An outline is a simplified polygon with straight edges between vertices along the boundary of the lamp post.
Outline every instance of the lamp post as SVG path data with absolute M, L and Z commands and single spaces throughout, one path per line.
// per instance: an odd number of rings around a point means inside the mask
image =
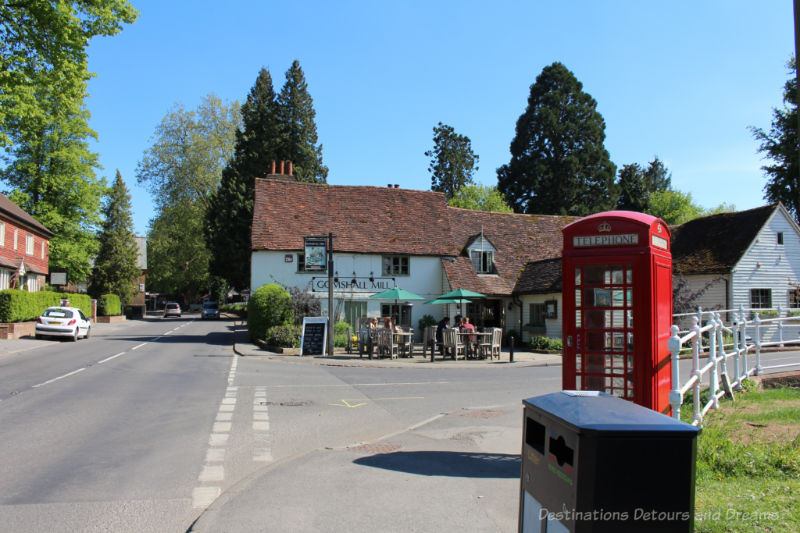
M 333 318 L 334 309 L 333 294 L 334 296 L 333 284 L 334 269 L 333 252 L 333 234 L 329 232 L 328 237 L 327 256 L 328 284 L 328 322 L 327 351 L 329 356 L 333 356 L 334 344 L 334 316 Z

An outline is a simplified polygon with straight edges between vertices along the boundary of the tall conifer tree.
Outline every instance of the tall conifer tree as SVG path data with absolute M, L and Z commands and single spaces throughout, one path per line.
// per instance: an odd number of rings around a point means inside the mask
M 286 80 L 276 101 L 276 107 L 281 133 L 278 159 L 293 161 L 295 177 L 299 181 L 325 183 L 328 172 L 322 161 L 322 144 L 318 145 L 318 139 L 315 121 L 316 112 L 313 107 L 313 101 L 309 93 L 304 73 L 298 61 L 294 60 L 291 66 L 286 73 Z
M 262 68 L 241 110 L 243 126 L 237 136 L 234 156 L 224 170 L 219 189 L 212 195 L 206 217 L 206 238 L 212 257 L 210 268 L 211 274 L 225 279 L 230 286 L 239 289 L 249 287 L 252 222 L 255 178 L 264 177 L 268 174 L 271 160 L 293 161 L 295 178 L 299 181 L 325 183 L 328 170 L 322 163 L 322 146 L 317 144 L 317 136 L 312 99 L 308 92 L 305 77 L 298 61 L 294 61 L 286 75 L 286 81 L 280 93 L 276 98 L 270 73 Z
M 137 291 L 134 284 L 141 271 L 137 266 L 138 248 L 134 237 L 130 195 L 118 169 L 115 182 L 109 190 L 107 200 L 103 209 L 104 220 L 99 238 L 100 245 L 91 282 L 91 291 L 94 296 L 111 293 L 118 295 L 123 306 L 131 303 Z
M 615 168 L 604 146 L 605 124 L 594 99 L 582 90 L 582 85 L 563 64 L 556 62 L 544 68 L 530 89 L 527 108 L 517 121 L 515 137 L 510 145 L 511 161 L 498 169 L 498 190 L 503 193 L 515 212 L 531 213 L 584 215 L 612 208 L 616 202 Z

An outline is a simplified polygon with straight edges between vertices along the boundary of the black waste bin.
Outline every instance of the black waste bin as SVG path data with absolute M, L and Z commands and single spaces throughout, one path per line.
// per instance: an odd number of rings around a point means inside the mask
M 604 393 L 591 391 L 563 391 L 524 400 L 521 486 L 520 497 L 519 531 L 524 533 L 599 532 L 692 532 L 694 524 L 694 495 L 697 428 L 628 401 Z

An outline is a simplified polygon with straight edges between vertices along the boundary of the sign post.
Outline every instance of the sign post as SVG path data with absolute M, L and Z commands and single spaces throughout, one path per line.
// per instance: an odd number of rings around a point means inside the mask
M 328 233 L 328 246 L 327 251 L 328 265 L 328 339 L 327 337 L 328 354 L 332 356 L 334 353 L 334 303 L 333 298 L 334 294 L 333 287 L 334 268 L 333 253 L 333 233 Z

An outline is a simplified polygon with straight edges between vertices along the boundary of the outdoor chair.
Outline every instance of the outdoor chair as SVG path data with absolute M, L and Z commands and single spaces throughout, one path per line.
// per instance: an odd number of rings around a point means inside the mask
M 463 357 L 466 357 L 466 347 L 458 333 L 458 328 L 448 328 L 444 330 L 444 336 L 443 334 L 444 341 L 445 355 L 452 355 L 453 359 L 458 359 L 459 352 Z
M 490 352 L 490 357 L 498 356 L 497 357 L 499 361 L 501 353 L 502 332 L 502 328 L 493 328 L 492 332 Z

